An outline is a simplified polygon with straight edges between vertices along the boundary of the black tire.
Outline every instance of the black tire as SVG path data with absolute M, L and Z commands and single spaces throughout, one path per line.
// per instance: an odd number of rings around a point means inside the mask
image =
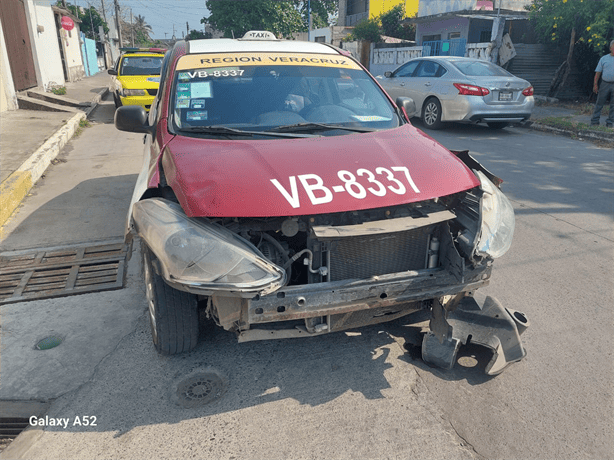
M 113 91 L 113 96 L 115 107 L 118 108 L 122 106 L 121 100 L 118 95 L 114 92 Z
M 440 129 L 444 126 L 441 120 L 442 110 L 440 102 L 435 98 L 430 98 L 425 102 L 422 113 L 422 120 L 426 128 L 435 130 Z
M 505 122 L 488 122 L 487 124 L 489 128 L 497 130 L 502 129 L 508 126 L 509 123 Z
M 197 296 L 173 288 L 164 282 L 161 276 L 157 274 L 153 266 L 156 257 L 144 244 L 142 249 L 143 257 L 143 271 L 152 337 L 155 348 L 161 355 L 172 355 L 189 351 L 195 348 L 198 342 L 199 332 L 199 324 L 198 301 Z

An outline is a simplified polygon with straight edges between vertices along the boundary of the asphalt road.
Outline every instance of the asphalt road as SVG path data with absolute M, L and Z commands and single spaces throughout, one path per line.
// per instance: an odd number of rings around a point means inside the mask
M 27 430 L 1 458 L 181 458 L 254 459 L 326 458 L 335 459 L 389 458 L 436 459 L 614 459 L 613 404 L 613 224 L 614 183 L 613 152 L 588 143 L 517 129 L 496 132 L 480 126 L 454 126 L 430 134 L 450 149 L 469 149 L 486 167 L 505 180 L 503 188 L 516 208 L 516 235 L 510 252 L 496 262 L 491 284 L 484 291 L 528 315 L 532 325 L 522 337 L 529 356 L 493 379 L 481 372 L 488 357 L 478 349 L 466 348 L 453 371 L 443 371 L 426 366 L 413 354 L 416 331 L 401 320 L 351 333 L 339 333 L 319 338 L 237 344 L 233 335 L 219 329 L 205 329 L 200 345 L 190 354 L 168 358 L 157 356 L 151 344 L 144 299 L 138 305 L 139 281 L 138 257 L 132 257 L 129 288 L 134 310 L 130 331 L 115 343 L 93 369 L 84 370 L 85 382 L 68 388 L 51 404 L 48 417 L 69 419 L 70 426 Z M 119 152 L 122 145 L 136 146 L 142 137 L 112 130 L 108 124 L 113 108 L 108 102 L 96 111 L 99 123 L 87 129 L 65 154 L 66 164 L 57 164 L 47 177 L 60 186 L 63 169 L 78 157 L 85 172 L 99 163 L 105 175 L 76 180 L 76 187 L 94 180 L 114 184 L 99 194 L 93 187 L 91 195 L 103 197 L 91 206 L 88 193 L 70 204 L 71 193 L 59 194 L 54 209 L 73 209 L 78 220 L 82 209 L 91 208 L 90 219 L 107 229 L 96 237 L 121 235 L 127 195 L 141 161 Z M 219 372 L 225 393 L 218 400 L 199 408 L 183 408 L 173 402 L 172 391 L 185 377 L 198 370 Z M 37 197 L 52 195 L 43 182 L 22 209 L 28 215 L 14 222 L 14 231 L 6 240 L 16 248 L 37 245 Z M 75 228 L 48 215 L 44 242 L 79 241 L 88 236 L 87 228 Z M 95 294 L 79 296 L 82 304 L 102 308 L 113 299 Z M 96 416 L 96 427 L 74 425 L 75 417 Z M 115 159 L 107 150 L 102 161 L 100 150 L 108 144 L 117 146 Z

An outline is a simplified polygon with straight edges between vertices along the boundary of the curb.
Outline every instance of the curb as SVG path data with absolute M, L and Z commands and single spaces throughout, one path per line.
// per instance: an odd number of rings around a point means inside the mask
M 544 132 L 548 132 L 553 134 L 562 135 L 572 138 L 585 139 L 597 141 L 602 141 L 610 143 L 614 143 L 614 134 L 601 133 L 592 131 L 584 131 L 586 130 L 575 131 L 554 127 L 540 123 L 536 121 L 529 121 L 518 126 L 522 128 L 536 130 Z
M 32 188 L 61 150 L 73 136 L 80 122 L 89 116 L 109 90 L 105 88 L 92 99 L 89 108 L 72 116 L 67 123 L 63 126 L 40 147 L 14 172 L 0 184 L 0 240 L 3 236 L 3 226 Z

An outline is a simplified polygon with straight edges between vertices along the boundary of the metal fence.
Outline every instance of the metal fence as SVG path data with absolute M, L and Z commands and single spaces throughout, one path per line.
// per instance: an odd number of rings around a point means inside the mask
M 464 56 L 466 51 L 466 39 L 454 39 L 451 40 L 426 41 L 422 43 L 422 56 Z

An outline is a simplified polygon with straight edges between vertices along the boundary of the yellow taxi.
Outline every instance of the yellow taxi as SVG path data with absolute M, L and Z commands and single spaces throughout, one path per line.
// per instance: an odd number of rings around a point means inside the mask
M 114 69 L 109 69 L 108 73 L 113 77 L 110 89 L 113 94 L 115 106 L 119 107 L 125 105 L 137 105 L 149 110 L 159 88 L 161 67 L 166 50 L 158 48 L 121 48 L 122 54 L 118 59 Z

